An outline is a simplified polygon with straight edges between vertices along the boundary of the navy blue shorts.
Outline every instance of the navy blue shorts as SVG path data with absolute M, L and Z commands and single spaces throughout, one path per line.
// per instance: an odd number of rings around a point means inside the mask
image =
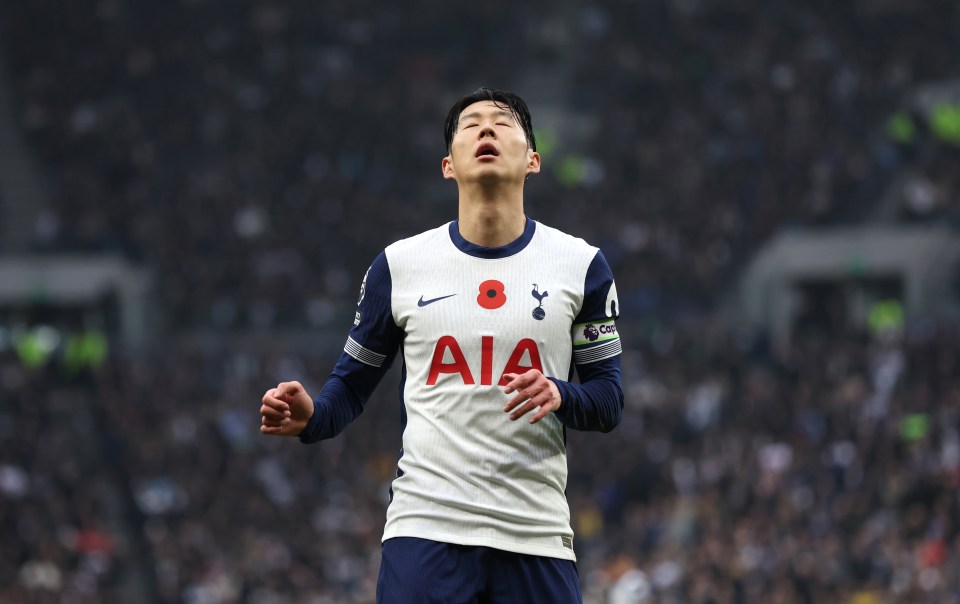
M 487 547 L 450 544 L 417 538 L 400 537 L 386 540 L 382 546 L 382 558 L 377 589 L 377 604 L 529 604 L 533 603 L 582 604 L 578 574 L 574 561 L 508 552 Z

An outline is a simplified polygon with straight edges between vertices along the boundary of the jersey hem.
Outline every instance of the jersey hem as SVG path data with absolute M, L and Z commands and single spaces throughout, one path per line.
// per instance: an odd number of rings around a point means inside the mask
M 395 537 L 410 537 L 426 539 L 450 544 L 487 547 L 519 554 L 540 556 L 573 561 L 577 560 L 575 553 L 567 548 L 524 543 L 491 537 L 471 537 L 467 535 L 448 533 L 437 531 L 427 531 L 407 530 L 394 528 L 384 532 L 382 542 Z

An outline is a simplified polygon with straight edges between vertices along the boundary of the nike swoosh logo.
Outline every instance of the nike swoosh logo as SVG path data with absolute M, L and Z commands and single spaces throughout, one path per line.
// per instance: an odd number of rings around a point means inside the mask
M 452 294 L 448 295 L 426 300 L 424 300 L 422 295 L 418 302 L 418 307 L 424 307 L 435 302 L 451 297 L 455 296 L 457 294 Z

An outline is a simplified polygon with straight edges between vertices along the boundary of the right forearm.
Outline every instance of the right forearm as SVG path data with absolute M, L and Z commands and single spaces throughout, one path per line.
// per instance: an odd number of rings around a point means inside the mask
M 331 438 L 338 434 L 363 411 L 364 400 L 340 378 L 332 374 L 313 401 L 314 407 L 313 414 L 304 430 L 298 436 L 303 443 L 311 443 Z

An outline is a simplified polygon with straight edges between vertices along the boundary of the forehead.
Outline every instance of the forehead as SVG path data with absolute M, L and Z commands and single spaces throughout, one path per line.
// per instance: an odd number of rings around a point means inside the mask
M 508 117 L 512 120 L 516 121 L 516 117 L 512 112 L 509 106 L 502 104 L 498 104 L 490 100 L 484 100 L 470 104 L 460 112 L 459 121 L 469 117 L 485 117 L 493 115 L 502 115 Z

